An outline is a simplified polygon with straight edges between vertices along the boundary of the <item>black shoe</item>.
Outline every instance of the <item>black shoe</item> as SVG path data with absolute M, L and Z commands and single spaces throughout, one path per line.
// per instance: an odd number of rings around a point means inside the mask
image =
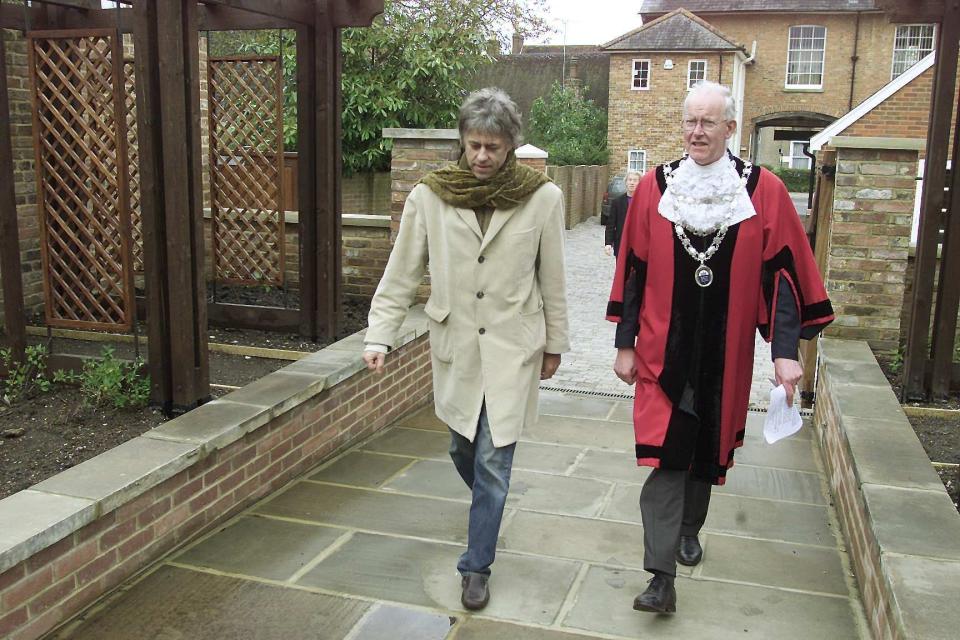
M 673 577 L 658 573 L 649 581 L 649 585 L 646 590 L 635 598 L 633 605 L 633 610 L 660 613 L 674 613 L 676 609 L 676 593 Z
M 676 552 L 676 561 L 686 566 L 694 566 L 701 562 L 703 550 L 697 536 L 690 536 L 680 535 Z
M 466 609 L 473 610 L 479 610 L 484 608 L 488 604 L 490 596 L 488 585 L 489 576 L 476 573 L 468 573 L 462 577 L 462 590 L 461 602 Z

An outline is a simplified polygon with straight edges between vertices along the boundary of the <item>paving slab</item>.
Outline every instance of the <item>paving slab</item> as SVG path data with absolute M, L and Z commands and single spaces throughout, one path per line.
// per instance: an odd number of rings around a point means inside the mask
M 449 459 L 449 449 L 451 438 L 450 433 L 436 431 L 395 427 L 387 431 L 381 436 L 365 444 L 362 448 L 367 451 L 421 458 L 436 458 Z
M 590 479 L 571 477 L 514 469 L 511 474 L 510 490 L 507 499 L 507 507 L 576 515 L 595 515 L 601 507 L 603 499 L 610 489 L 610 484 Z M 472 495 L 457 473 L 452 463 L 426 460 L 418 462 L 386 484 L 385 489 L 414 494 L 469 501 Z
M 828 500 L 823 492 L 825 488 L 822 484 L 821 477 L 816 473 L 746 465 L 737 465 L 728 473 L 726 484 L 715 488 L 713 494 L 728 494 L 810 504 L 827 504 Z
M 461 546 L 359 533 L 300 579 L 299 584 L 389 601 L 456 611 L 464 611 L 460 601 L 460 578 L 456 571 L 457 558 L 463 550 Z M 579 569 L 579 563 L 551 559 L 527 557 L 502 552 L 497 555 L 490 583 L 491 600 L 483 615 L 538 624 L 549 624 L 554 620 Z
M 501 532 L 500 546 L 504 549 L 619 566 L 643 569 L 643 529 L 641 525 L 605 521 L 596 519 L 554 515 L 523 511 L 518 511 Z
M 363 487 L 379 487 L 388 479 L 404 468 L 410 465 L 413 461 L 408 458 L 362 451 L 354 450 L 325 466 L 315 473 L 309 476 L 310 480 L 332 482 Z
M 816 547 L 792 543 L 766 541 L 733 536 L 710 533 L 704 536 L 704 557 L 700 571 L 701 577 L 718 579 L 846 596 L 849 590 L 840 556 L 836 548 Z
M 460 542 L 466 542 L 466 528 L 469 503 L 406 496 L 355 488 L 348 488 L 310 482 L 301 482 L 256 507 L 256 513 L 343 527 Z
M 121 599 L 108 608 L 94 613 L 77 627 L 58 637 L 79 640 L 141 640 L 145 638 L 164 640 L 229 638 L 233 640 L 284 640 L 321 637 L 325 640 L 343 640 L 370 605 L 366 602 L 297 590 L 163 565 L 123 595 Z
M 519 443 L 515 450 L 513 468 L 561 474 L 566 473 L 574 464 L 583 451 L 582 447 L 545 444 L 526 441 Z
M 633 452 L 617 451 L 587 450 L 572 471 L 571 475 L 582 477 L 589 477 L 621 483 L 643 484 L 649 475 L 651 468 L 638 466 Z
M 177 563 L 218 570 L 224 572 L 281 581 L 289 579 L 344 534 L 342 529 L 256 517 L 246 516 L 174 558 Z
M 525 626 L 472 617 L 466 619 L 457 630 L 456 640 L 492 640 L 496 639 L 509 640 L 589 640 L 597 637 L 592 635 L 588 636 L 565 631 Z
M 447 433 L 449 429 L 447 425 L 435 415 L 434 408 L 432 404 L 413 413 L 397 422 L 397 426 L 441 431 Z
M 633 423 L 633 400 L 626 401 L 622 400 L 617 402 L 608 419 L 616 421 L 625 422 L 631 424 Z
M 545 391 L 541 391 L 539 399 L 539 409 L 541 415 L 555 415 L 576 418 L 584 418 L 600 420 L 606 419 L 617 403 L 615 400 L 581 394 Z
M 791 503 L 716 493 L 712 496 L 705 529 L 733 535 L 830 547 L 836 546 L 833 532 L 828 523 L 828 514 L 826 506 Z M 631 522 L 640 522 L 639 496 L 642 487 L 638 485 L 618 485 L 609 504 L 602 513 L 602 517 Z
M 623 423 L 557 416 L 543 415 L 536 425 L 526 427 L 521 434 L 521 440 L 622 451 L 633 451 L 635 441 L 632 427 Z
M 351 636 L 351 640 L 444 640 L 457 619 L 453 617 L 393 606 L 375 604 L 355 628 Z
M 821 469 L 817 461 L 816 444 L 809 438 L 787 438 L 770 445 L 762 438 L 746 437 L 742 447 L 735 452 L 735 470 L 730 472 L 731 477 L 738 474 L 742 464 L 757 466 L 774 467 L 782 469 L 820 473 Z
M 630 638 L 755 638 L 785 640 L 804 640 L 832 638 L 845 639 L 858 637 L 848 599 L 804 594 L 768 588 L 691 579 L 679 577 L 676 582 L 678 594 L 678 613 L 670 617 L 633 611 L 632 599 L 645 589 L 650 574 L 631 570 L 591 567 L 581 586 L 576 604 L 561 624 L 566 627 Z

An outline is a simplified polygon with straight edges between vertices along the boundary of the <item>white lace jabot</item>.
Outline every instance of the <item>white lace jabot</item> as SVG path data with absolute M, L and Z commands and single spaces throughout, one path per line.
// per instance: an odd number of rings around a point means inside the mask
M 709 165 L 700 165 L 687 156 L 673 172 L 666 168 L 668 186 L 660 200 L 658 210 L 661 216 L 694 232 L 704 235 L 717 230 L 723 222 L 729 227 L 757 214 L 742 180 L 732 159 L 725 155 Z

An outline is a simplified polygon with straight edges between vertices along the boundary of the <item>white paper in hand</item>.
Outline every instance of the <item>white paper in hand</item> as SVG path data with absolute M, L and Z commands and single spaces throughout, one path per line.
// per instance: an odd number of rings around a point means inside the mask
M 788 406 L 786 402 L 786 390 L 780 385 L 773 388 L 770 393 L 770 400 L 763 431 L 766 442 L 770 444 L 796 433 L 802 427 L 802 420 L 797 405 Z

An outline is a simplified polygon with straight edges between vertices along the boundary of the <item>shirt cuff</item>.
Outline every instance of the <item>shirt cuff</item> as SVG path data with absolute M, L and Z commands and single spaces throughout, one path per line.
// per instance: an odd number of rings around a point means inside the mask
M 375 352 L 386 354 L 389 350 L 389 346 L 377 343 L 366 343 L 365 346 L 365 350 Z

